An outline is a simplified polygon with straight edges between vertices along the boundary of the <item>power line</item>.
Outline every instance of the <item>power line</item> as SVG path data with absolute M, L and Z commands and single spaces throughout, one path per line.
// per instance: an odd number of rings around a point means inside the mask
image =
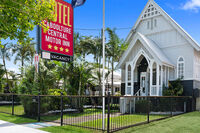
M 76 31 L 101 31 L 103 29 L 99 29 L 85 28 L 75 28 Z M 133 28 L 131 27 L 126 27 L 122 28 L 115 28 L 115 30 L 129 30 Z

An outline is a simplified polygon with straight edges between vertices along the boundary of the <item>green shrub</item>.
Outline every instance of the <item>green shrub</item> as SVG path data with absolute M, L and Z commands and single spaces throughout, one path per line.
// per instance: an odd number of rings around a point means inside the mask
M 37 97 L 26 96 L 21 96 L 20 98 L 22 106 L 23 104 L 25 115 L 31 117 L 36 117 L 38 112 L 38 102 Z M 49 104 L 50 103 L 45 102 L 44 99 L 40 99 L 40 112 L 41 114 L 44 113 L 48 112 Z
M 20 97 L 21 101 L 22 106 L 23 104 L 24 110 L 25 115 L 32 117 L 38 116 L 37 115 L 38 105 L 35 101 L 34 103 L 32 97 L 26 96 L 22 96 Z
M 172 81 L 169 83 L 169 87 L 168 88 L 166 87 L 163 92 L 163 95 L 166 96 L 182 96 L 183 94 L 183 87 L 181 83 L 181 79 L 176 79 L 178 80 Z

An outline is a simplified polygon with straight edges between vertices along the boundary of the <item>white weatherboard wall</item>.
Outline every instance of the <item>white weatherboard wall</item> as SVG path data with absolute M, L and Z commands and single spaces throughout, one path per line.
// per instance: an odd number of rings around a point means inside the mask
M 149 52 L 143 45 L 139 40 L 138 40 L 133 48 L 132 48 L 130 53 L 127 57 L 126 61 L 133 61 L 134 58 L 138 53 L 141 49 L 151 58 L 153 58 Z M 129 44 L 130 46 L 133 42 L 132 40 L 131 43 Z
M 200 81 L 200 52 L 199 52 L 195 50 L 194 51 L 194 68 L 193 66 L 194 70 L 194 75 L 193 73 L 194 79 L 195 79 Z
M 200 48 L 193 38 L 188 34 L 171 18 L 169 16 L 165 11 L 156 4 L 154 0 L 149 0 L 147 4 L 136 22 L 133 28 L 129 34 L 126 41 L 129 43 L 129 48 L 123 55 L 117 67 L 121 69 L 122 79 L 122 83 L 125 83 L 126 76 L 125 67 L 125 63 L 131 63 L 141 49 L 148 57 L 152 61 L 154 61 L 162 67 L 167 68 L 168 69 L 163 69 L 164 75 L 167 75 L 162 79 L 166 80 L 169 76 L 169 80 L 174 80 L 178 78 L 177 73 L 177 65 L 179 57 L 183 57 L 184 61 L 184 77 L 183 81 L 186 80 L 196 80 L 200 81 Z M 135 71 L 133 75 L 135 83 L 137 79 L 136 71 L 137 67 L 134 67 Z M 160 58 L 164 56 L 166 58 Z
M 136 31 L 141 33 L 145 35 L 150 39 L 154 41 L 161 49 L 162 51 L 174 65 L 176 68 L 177 66 L 177 59 L 181 56 L 184 58 L 185 62 L 185 70 L 184 79 L 190 79 L 194 78 L 193 75 L 193 65 L 194 59 L 193 61 L 194 53 L 194 48 L 189 43 L 168 21 L 164 17 L 160 15 L 160 16 L 155 17 L 148 19 L 142 20 L 141 22 L 136 30 Z M 156 19 L 157 23 L 155 27 L 153 23 L 153 28 L 149 28 L 148 30 L 147 24 L 149 20 L 150 24 L 152 21 L 154 24 L 154 20 Z M 177 77 L 177 70 L 175 67 L 175 71 L 174 74 L 170 74 L 170 79 L 176 79 Z M 152 18 L 153 20 L 153 21 L 151 20 Z
M 125 69 L 121 69 L 121 82 L 124 83 L 125 83 Z M 124 64 L 124 66 L 125 66 L 125 65 Z

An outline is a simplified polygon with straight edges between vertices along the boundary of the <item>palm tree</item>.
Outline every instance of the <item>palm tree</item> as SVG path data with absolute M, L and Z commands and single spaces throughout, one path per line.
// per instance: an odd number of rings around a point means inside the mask
M 5 68 L 4 70 L 3 65 L 0 64 L 0 92 L 2 92 L 3 84 L 3 77 L 5 73 Z
M 14 60 L 15 65 L 19 60 L 21 63 L 21 76 L 23 76 L 24 70 L 25 61 L 31 61 L 31 65 L 32 64 L 34 52 L 34 43 L 31 41 L 34 39 L 29 37 L 27 38 L 18 44 L 13 46 L 13 54 L 16 54 L 16 56 Z
M 18 91 L 16 90 L 17 84 L 17 74 L 13 71 L 9 71 L 10 80 L 9 78 L 10 82 L 10 92 L 15 93 Z
M 49 90 L 52 89 L 58 88 L 58 79 L 56 74 L 56 70 L 55 66 L 56 66 L 53 61 L 40 60 L 39 64 L 40 66 L 40 73 L 39 82 L 36 82 L 34 81 L 35 77 L 35 67 L 33 66 L 27 66 L 26 70 L 25 71 L 24 75 L 20 81 L 21 82 L 19 86 L 19 93 L 26 94 L 39 94 L 39 93 L 43 95 L 47 95 Z
M 107 31 L 109 36 L 108 47 L 109 47 L 107 51 L 109 56 L 111 57 L 111 66 L 112 74 L 111 78 L 112 86 L 111 84 L 112 88 L 112 95 L 113 93 L 113 77 L 114 67 L 114 63 L 119 61 L 121 54 L 126 50 L 128 45 L 125 43 L 124 42 L 124 41 L 119 38 L 115 31 L 115 29 L 111 30 L 110 28 L 107 28 Z
M 58 76 L 59 81 L 60 80 L 63 80 L 63 87 L 62 85 L 63 90 L 67 91 L 67 80 L 69 77 L 71 71 L 69 69 L 70 67 L 71 66 L 66 63 L 63 63 L 56 61 L 53 62 L 57 65 L 56 70 L 56 72 Z
M 36 51 L 35 48 L 35 42 L 31 42 L 30 44 L 29 55 L 31 59 L 30 62 L 31 60 L 31 65 L 33 65 L 33 62 Z
M 6 74 L 7 84 L 9 88 L 8 74 L 8 72 L 6 66 L 6 60 L 10 61 L 11 51 L 11 44 L 9 43 L 5 43 L 7 44 L 2 44 L 3 47 L 0 49 L 0 57 L 2 58 L 3 62 L 4 69 Z

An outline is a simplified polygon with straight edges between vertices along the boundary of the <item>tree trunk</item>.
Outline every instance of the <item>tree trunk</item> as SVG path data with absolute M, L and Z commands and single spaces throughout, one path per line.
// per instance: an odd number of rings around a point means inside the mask
M 23 73 L 24 67 L 23 69 L 24 65 L 24 60 L 22 56 L 21 63 L 21 77 L 23 77 Z
M 109 83 L 108 83 L 109 77 L 109 73 L 107 76 L 107 86 L 108 84 L 107 88 L 108 88 L 107 93 L 109 89 Z M 109 72 L 109 63 L 110 59 L 108 57 L 108 74 Z
M 34 57 L 32 55 L 31 60 L 31 67 L 33 64 L 33 59 Z
M 8 77 L 8 74 L 5 61 L 5 56 L 3 56 L 3 63 L 6 74 L 7 84 L 9 89 L 10 89 Z
M 112 89 L 111 93 L 113 96 L 114 83 L 114 73 L 113 75 L 114 71 L 114 63 L 112 58 L 112 82 L 111 80 L 112 84 Z

